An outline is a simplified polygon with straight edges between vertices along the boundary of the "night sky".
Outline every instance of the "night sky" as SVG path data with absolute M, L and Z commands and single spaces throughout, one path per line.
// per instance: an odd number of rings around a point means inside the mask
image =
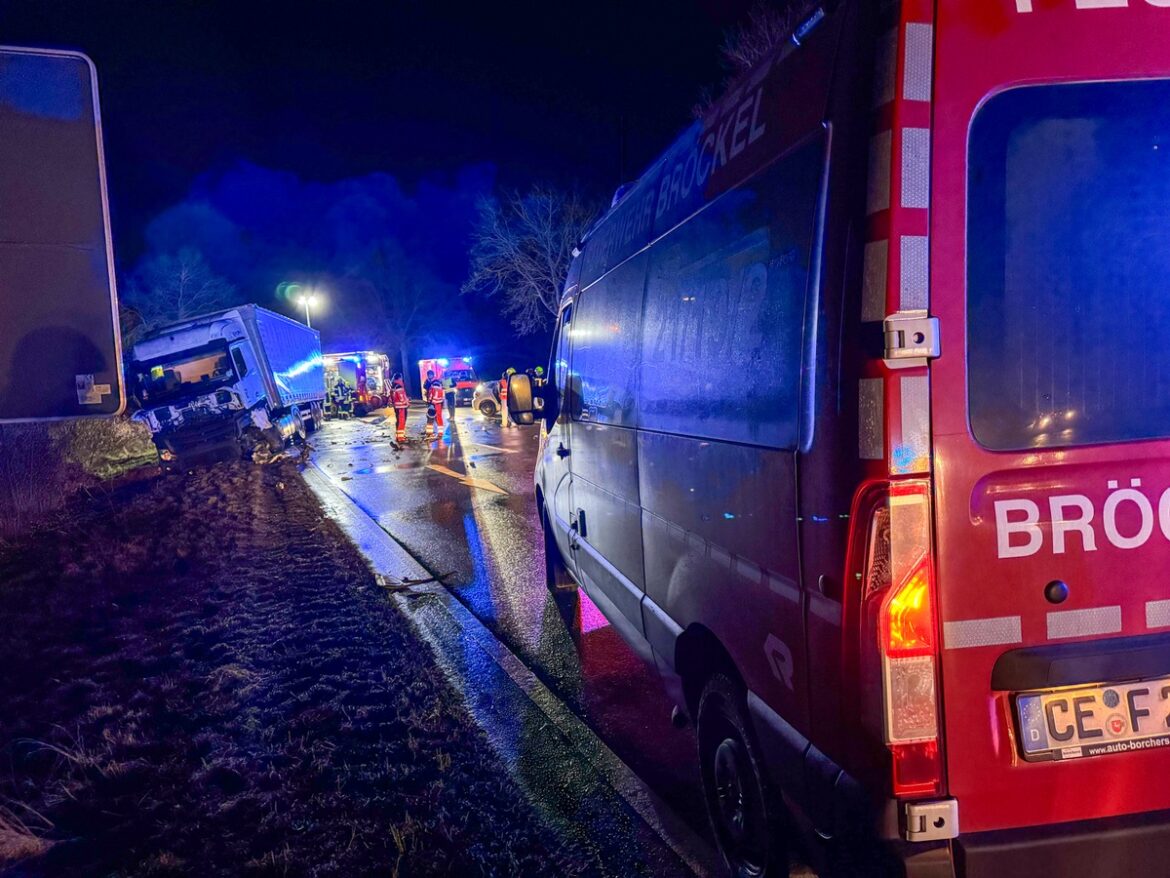
M 81 48 L 98 67 L 117 256 L 122 267 L 134 263 L 146 246 L 145 228 L 160 212 L 184 199 L 200 176 L 219 173 L 245 162 L 322 184 L 383 171 L 397 179 L 407 193 L 422 180 L 455 181 L 467 166 L 488 166 L 498 184 L 523 188 L 537 181 L 577 187 L 606 200 L 618 184 L 637 175 L 690 120 L 690 109 L 702 88 L 724 79 L 718 49 L 722 32 L 745 12 L 748 0 L 681 0 L 638 3 L 627 0 L 592 0 L 588 3 L 230 2 L 7 0 L 0 7 L 0 34 L 6 44 Z M 467 269 L 443 257 L 453 281 Z

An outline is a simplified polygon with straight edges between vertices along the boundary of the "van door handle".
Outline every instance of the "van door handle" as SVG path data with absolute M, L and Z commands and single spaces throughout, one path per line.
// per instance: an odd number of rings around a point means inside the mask
M 564 443 L 559 443 L 555 453 L 556 453 L 559 458 L 563 459 L 569 456 L 571 452 L 562 444 Z

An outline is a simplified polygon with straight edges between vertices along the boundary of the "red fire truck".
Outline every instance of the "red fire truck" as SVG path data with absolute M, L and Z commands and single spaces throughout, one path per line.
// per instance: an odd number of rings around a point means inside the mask
M 844 0 L 810 6 L 791 36 L 737 83 L 629 188 L 583 241 L 567 277 L 545 389 L 515 375 L 508 393 L 518 424 L 545 421 L 535 484 L 551 588 L 582 587 L 613 624 L 659 671 L 683 715 L 693 718 L 710 821 L 734 875 L 786 875 L 787 830 L 800 829 L 827 875 L 1124 876 L 1170 874 L 1170 147 L 1170 0 Z
M 348 386 L 353 397 L 354 412 L 359 415 L 386 406 L 389 401 L 390 364 L 387 355 L 371 351 L 335 353 L 324 355 L 326 382 L 327 390 L 331 392 L 339 377 Z
M 457 406 L 470 405 L 479 380 L 473 367 L 470 355 L 461 357 L 447 357 L 424 359 L 419 360 L 420 389 L 425 385 L 428 371 L 434 372 L 435 378 L 441 380 L 445 377 L 450 377 L 455 381 Z

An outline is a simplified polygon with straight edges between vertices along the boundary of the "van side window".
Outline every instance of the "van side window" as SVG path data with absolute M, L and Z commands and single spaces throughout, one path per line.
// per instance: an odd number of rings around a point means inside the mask
M 568 370 L 570 331 L 572 317 L 573 305 L 569 304 L 561 312 L 556 341 L 553 351 L 553 360 L 550 370 L 550 376 L 557 388 L 563 388 L 566 374 Z
M 578 295 L 572 330 L 572 370 L 581 387 L 580 408 L 573 413 L 575 419 L 626 426 L 634 426 L 634 399 L 641 325 L 642 296 L 646 269 L 645 253 L 631 258 Z
M 716 201 L 655 244 L 650 250 L 639 386 L 639 426 L 653 430 L 789 449 L 797 446 L 806 295 L 825 152 L 823 138 L 816 137 Z
M 231 352 L 234 365 L 238 377 L 242 378 L 248 373 L 248 369 L 240 348 L 234 347 Z

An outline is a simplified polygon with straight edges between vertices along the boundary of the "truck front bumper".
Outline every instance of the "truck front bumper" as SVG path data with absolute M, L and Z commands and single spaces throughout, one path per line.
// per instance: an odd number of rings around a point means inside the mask
M 211 463 L 223 460 L 239 459 L 241 450 L 238 438 L 239 432 L 235 418 L 217 418 L 186 425 L 179 430 L 155 434 L 154 441 L 159 451 L 162 468 L 166 472 L 177 472 L 190 465 Z

